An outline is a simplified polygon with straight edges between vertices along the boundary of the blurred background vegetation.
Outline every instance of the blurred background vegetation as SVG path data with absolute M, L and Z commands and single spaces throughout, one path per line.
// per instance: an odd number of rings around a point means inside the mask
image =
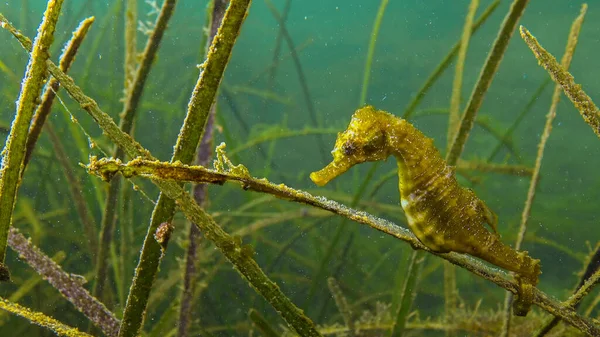
M 315 187 L 307 175 L 327 163 L 336 132 L 343 130 L 359 102 L 369 41 L 379 1 L 291 1 L 285 24 L 301 64 L 301 78 L 285 39 L 279 41 L 280 25 L 263 0 L 254 1 L 237 43 L 219 92 L 215 145 L 225 140 L 231 161 L 245 164 L 253 175 L 351 204 L 372 164 L 356 167 L 323 190 Z M 344 323 L 327 286 L 326 277 L 334 277 L 358 317 L 384 318 L 404 280 L 410 246 L 367 227 L 347 221 L 334 241 L 340 219 L 302 206 L 226 185 L 209 187 L 208 210 L 228 233 L 237 233 L 256 250 L 255 259 L 284 292 L 317 323 L 330 326 Z M 587 255 L 597 243 L 600 153 L 597 139 L 568 99 L 562 99 L 548 144 L 524 247 L 543 263 L 539 289 L 564 300 L 576 285 Z M 376 43 L 366 102 L 399 116 L 436 66 L 460 37 L 469 0 L 389 1 Z M 144 91 L 135 126 L 134 137 L 162 161 L 170 158 L 201 63 L 207 1 L 179 0 Z M 49 256 L 65 252 L 60 264 L 67 272 L 84 276 L 93 284 L 94 260 L 64 176 L 47 136 L 43 134 L 21 184 L 13 224 Z M 65 1 L 51 55 L 54 60 L 80 20 L 93 14 L 96 18 L 69 75 L 117 121 L 124 95 L 124 0 Z M 254 308 L 278 329 L 284 323 L 262 298 L 254 292 L 210 243 L 202 239 L 191 335 L 247 336 L 253 328 L 247 314 Z M 505 134 L 548 77 L 518 35 L 514 35 L 477 118 L 490 128 L 474 127 L 462 159 L 487 161 L 500 140 L 492 133 Z M 109 282 L 104 301 L 117 316 L 121 314 L 158 189 L 147 180 L 133 179 L 149 197 L 133 191 L 131 214 L 120 214 L 111 248 Z M 71 120 L 69 109 L 100 147 L 110 153 L 112 145 L 90 118 L 63 92 L 64 105 L 56 101 L 50 118 L 83 187 L 83 195 L 99 229 L 107 186 L 77 165 L 88 162 L 88 154 L 102 155 Z M 165 336 L 175 332 L 189 222 L 177 213 L 173 236 L 151 296 L 144 329 L 151 336 Z M 470 187 L 499 215 L 499 229 L 505 242 L 514 243 L 530 177 L 467 170 L 458 180 Z M 571 22 L 579 12 L 581 1 L 531 1 L 521 21 L 557 58 L 562 54 Z M 461 269 L 457 274 L 461 309 L 479 308 L 474 324 L 460 335 L 490 334 L 500 327 L 504 290 Z M 550 83 L 535 99 L 510 137 L 513 152 L 504 145 L 491 162 L 533 166 L 554 83 Z M 10 127 L 28 56 L 7 31 L 0 31 L 0 125 L 5 135 Z M 593 99 L 600 97 L 600 68 L 597 57 L 600 52 L 600 6 L 591 3 L 570 71 Z M 447 115 L 454 73 L 452 64 L 425 96 L 411 121 L 435 142 L 441 151 L 446 148 Z M 379 186 L 382 177 L 396 168 L 392 160 L 378 167 L 355 206 L 406 227 L 395 176 Z M 463 107 L 511 1 L 503 1 L 478 32 L 472 36 L 464 72 Z M 17 302 L 86 331 L 89 322 L 43 280 L 30 288 Z M 440 320 L 444 307 L 442 259 L 427 257 L 413 307 L 422 319 Z M 0 11 L 28 36 L 33 37 L 46 5 L 44 0 L 7 0 L 0 2 Z M 7 259 L 14 282 L 0 285 L 0 295 L 6 298 L 37 275 L 10 250 Z M 0 312 L 0 331 L 14 335 L 47 335 L 52 333 Z M 157 17 L 150 3 L 138 2 L 138 53 L 146 43 L 145 27 Z M 423 324 L 411 333 L 427 336 L 444 335 L 443 326 Z M 286 0 L 273 1 L 279 12 L 285 12 Z M 482 0 L 477 16 L 492 2 Z M 597 294 L 592 293 L 582 307 L 587 308 Z M 308 98 L 302 86 L 302 77 L 308 89 Z M 274 59 L 276 44 L 282 47 Z M 528 319 L 540 319 L 534 311 Z M 326 253 L 335 241 L 330 258 Z

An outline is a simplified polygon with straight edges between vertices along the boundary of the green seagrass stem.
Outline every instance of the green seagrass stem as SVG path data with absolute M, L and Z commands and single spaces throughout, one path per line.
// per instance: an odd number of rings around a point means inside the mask
M 42 313 L 33 311 L 16 303 L 11 302 L 1 297 L 0 298 L 0 309 L 5 310 L 26 319 L 32 323 L 48 329 L 60 336 L 71 337 L 91 337 L 93 336 L 80 331 L 76 328 L 71 327 L 51 317 L 47 316 Z
M 479 4 L 479 0 L 471 0 L 465 21 L 461 38 L 460 46 L 456 60 L 454 81 L 453 82 L 449 113 L 449 117 L 447 139 L 448 145 L 450 145 L 455 132 L 459 125 L 460 119 L 460 106 L 462 94 L 462 87 L 464 66 L 466 59 L 470 39 L 474 16 Z
M 359 102 L 359 106 L 366 105 L 369 82 L 371 74 L 371 71 L 377 38 L 378 37 L 380 28 L 389 0 L 381 0 L 377 14 L 374 23 L 370 38 L 364 70 L 363 77 L 362 87 Z
M 17 104 L 16 115 L 3 151 L 2 168 L 0 182 L 0 227 L 0 281 L 10 281 L 10 274 L 4 262 L 6 254 L 8 232 L 11 224 L 14 207 L 20 181 L 21 170 L 26 151 L 26 145 L 29 128 L 36 105 L 36 101 L 40 95 L 46 77 L 47 66 L 46 62 L 49 58 L 49 48 L 53 41 L 55 28 L 60 12 L 63 0 L 49 0 L 43 19 L 34 42 L 29 62 Z M 1 22 L 3 28 L 7 23 Z
M 461 155 L 465 144 L 474 123 L 478 111 L 483 101 L 485 95 L 490 86 L 494 76 L 499 66 L 515 28 L 529 1 L 527 0 L 514 0 L 509 11 L 505 17 L 500 29 L 479 76 L 478 80 L 473 90 L 461 119 L 459 129 L 455 131 L 455 135 L 449 148 L 446 160 L 449 165 L 454 166 Z
M 206 62 L 202 65 L 203 71 L 199 77 L 189 102 L 187 114 L 179 134 L 171 161 L 180 161 L 184 163 L 191 163 L 194 158 L 195 152 L 204 130 L 213 103 L 234 45 L 247 13 L 251 0 L 232 0 L 227 10 L 221 26 L 210 47 Z M 176 206 L 174 200 L 161 193 L 154 209 L 148 230 L 145 239 L 136 273 L 129 294 L 124 314 L 123 323 L 119 336 L 123 337 L 137 335 L 141 326 L 152 286 L 159 267 L 162 250 L 153 237 L 159 225 L 165 222 L 171 222 Z
M 417 107 L 430 89 L 441 76 L 458 52 L 462 41 L 460 39 L 451 49 L 425 81 L 404 110 L 402 117 L 407 120 L 411 118 Z M 500 2 L 499 0 L 495 0 L 490 4 L 472 26 L 471 35 L 475 34 L 497 8 Z

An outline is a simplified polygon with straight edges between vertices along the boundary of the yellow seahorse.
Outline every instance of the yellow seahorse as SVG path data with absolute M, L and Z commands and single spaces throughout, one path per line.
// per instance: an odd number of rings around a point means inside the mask
M 310 177 L 317 185 L 322 186 L 357 164 L 369 161 L 386 160 L 391 154 L 397 158 L 401 204 L 406 216 L 409 227 L 420 241 L 429 249 L 438 253 L 456 252 L 468 254 L 515 273 L 519 284 L 518 299 L 514 304 L 514 314 L 522 316 L 526 315 L 533 299 L 533 289 L 537 285 L 540 272 L 540 260 L 530 258 L 525 251 L 517 251 L 500 241 L 496 228 L 497 217 L 473 191 L 458 184 L 453 167 L 448 166 L 431 140 L 407 121 L 386 112 L 376 110 L 371 106 L 365 106 L 355 112 L 347 129 L 338 135 L 332 154 L 334 160 L 320 171 L 311 173 Z M 492 231 L 485 227 L 486 222 Z

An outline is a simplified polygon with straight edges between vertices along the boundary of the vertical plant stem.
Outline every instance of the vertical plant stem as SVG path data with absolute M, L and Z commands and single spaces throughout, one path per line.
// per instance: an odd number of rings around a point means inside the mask
M 193 224 L 190 227 L 188 238 L 188 245 L 185 258 L 183 280 L 183 287 L 180 299 L 179 317 L 177 326 L 179 337 L 186 337 L 191 324 L 192 307 L 194 300 L 194 296 L 197 273 L 196 267 L 198 250 L 198 243 L 201 238 L 201 233 L 198 227 Z M 205 167 L 209 165 L 212 158 L 213 134 L 214 122 L 216 111 L 216 101 L 211 108 L 211 109 L 197 153 L 197 164 Z M 212 11 L 210 18 L 207 23 L 208 29 L 208 39 L 202 40 L 212 41 L 216 35 L 221 24 L 228 4 L 228 0 L 213 0 Z M 194 198 L 198 205 L 205 207 L 208 197 L 208 184 L 194 184 L 193 191 Z
M 83 196 L 81 185 L 70 165 L 64 148 L 60 140 L 49 126 L 48 129 L 53 148 L 58 160 L 69 183 L 69 190 L 75 204 L 75 208 L 82 222 L 89 243 L 90 253 L 94 256 L 98 245 L 94 221 L 90 214 L 90 210 Z M 23 175 L 46 121 L 50 113 L 55 96 L 59 88 L 59 83 L 56 79 L 52 78 L 49 82 L 43 95 L 41 104 L 39 104 L 33 117 L 26 144 L 26 151 L 21 176 Z M 89 29 L 94 21 L 94 17 L 90 17 L 82 21 L 77 29 L 73 32 L 73 36 L 66 45 L 60 59 L 59 67 L 63 72 L 67 72 L 74 60 L 75 56 Z
M 448 148 L 460 121 L 460 106 L 461 98 L 464 66 L 466 58 L 475 14 L 479 4 L 479 0 L 471 0 L 465 20 L 455 67 L 455 75 L 453 83 L 448 122 L 447 141 Z M 446 323 L 451 323 L 452 318 L 457 305 L 457 295 L 456 272 L 455 266 L 448 262 L 444 262 L 444 281 L 445 319 Z M 454 334 L 452 330 L 446 330 L 446 336 L 453 336 Z
M 260 332 L 263 337 L 279 337 L 281 334 L 276 331 L 270 324 L 258 311 L 254 309 L 249 309 L 248 316 L 254 325 Z
M 136 73 L 137 57 L 137 4 L 137 0 L 127 0 L 126 4 L 125 23 L 125 53 L 124 72 L 125 76 L 124 81 L 124 87 L 126 95 L 128 97 L 130 89 L 134 82 Z
M 98 244 L 96 228 L 96 224 L 92 217 L 91 212 L 85 200 L 83 187 L 72 166 L 62 142 L 54 130 L 52 123 L 48 121 L 45 126 L 46 131 L 52 144 L 52 148 L 57 160 L 61 167 L 66 178 L 74 207 L 82 222 L 83 228 L 91 256 L 95 256 L 97 250 Z
M 280 61 L 281 48 L 283 37 L 283 27 L 287 20 L 291 6 L 291 0 L 286 0 L 284 6 L 283 12 L 282 12 L 280 25 L 276 39 L 271 66 L 270 66 L 267 78 L 267 90 L 274 91 L 275 81 L 276 76 L 278 68 Z M 268 101 L 265 97 L 263 108 L 266 109 Z
M 424 252 L 420 250 L 414 250 L 411 255 L 405 280 L 401 294 L 400 302 L 396 314 L 390 336 L 393 337 L 398 337 L 402 336 L 411 307 L 416 294 L 417 283 L 420 275 L 420 271 L 424 263 Z
M 479 0 L 471 0 L 466 17 L 461 38 L 460 46 L 456 60 L 455 73 L 450 104 L 448 129 L 447 140 L 449 145 L 459 124 L 460 118 L 460 111 L 459 113 L 461 97 L 464 66 L 467 54 L 470 39 L 474 16 L 479 5 Z
M 285 23 L 281 15 L 270 0 L 265 0 L 265 3 L 280 26 L 280 30 L 290 50 L 302 90 L 302 92 L 309 114 L 313 126 L 318 127 L 319 123 L 317 119 L 316 109 L 312 100 L 305 75 L 293 41 L 285 25 Z M 323 161 L 327 161 L 327 155 L 325 152 L 325 146 L 322 137 L 318 135 L 317 140 L 319 150 Z
M 121 232 L 120 242 L 119 267 L 113 266 L 113 268 L 120 268 L 121 279 L 116 282 L 118 286 L 117 292 L 120 305 L 124 307 L 126 299 L 126 293 L 125 286 L 128 282 L 130 267 L 130 251 L 129 247 L 133 243 L 132 239 L 133 221 L 132 196 L 131 189 L 124 188 L 121 193 L 120 215 L 119 213 Z M 137 64 L 138 64 L 137 49 L 137 0 L 127 0 L 125 4 L 124 27 L 124 87 L 125 97 L 128 97 L 135 80 Z
M 36 105 L 36 101 L 40 95 L 46 76 L 47 67 L 46 62 L 49 58 L 49 48 L 53 41 L 55 30 L 63 0 L 49 0 L 44 16 L 33 45 L 31 55 L 17 104 L 16 115 L 3 151 L 1 176 L 0 181 L 0 226 L 0 281 L 10 281 L 10 273 L 4 262 L 6 254 L 7 239 L 17 195 L 17 189 L 20 183 L 21 170 L 26 151 L 26 145 L 29 128 Z
M 187 164 L 192 162 L 199 142 L 210 113 L 210 109 L 216 97 L 216 93 L 231 55 L 232 50 L 250 5 L 251 0 L 232 0 L 230 4 L 217 34 L 213 40 L 204 64 L 204 69 L 199 77 L 189 102 L 187 114 L 178 137 L 171 161 L 180 161 Z M 176 202 L 161 193 L 154 209 L 132 285 L 129 293 L 123 317 L 123 322 L 119 335 L 121 337 L 135 336 L 139 333 L 146 309 L 148 299 L 158 268 L 162 254 L 161 248 L 154 238 L 154 234 L 161 223 L 172 221 Z
M 129 134 L 132 132 L 134 119 L 143 91 L 146 81 L 168 23 L 173 13 L 177 0 L 164 0 L 154 28 L 147 42 L 138 68 L 127 92 L 124 109 L 120 116 L 121 117 L 119 126 L 122 131 Z M 105 203 L 105 207 L 102 219 L 100 238 L 100 245 L 96 260 L 96 276 L 93 290 L 93 294 L 101 299 L 106 281 L 108 268 L 107 261 L 109 254 L 109 247 L 112 240 L 116 219 L 118 197 L 120 193 L 121 181 L 119 177 L 115 177 L 110 183 Z M 114 154 L 114 158 L 124 159 L 125 155 L 123 149 L 116 147 Z
M 19 20 L 19 24 L 26 33 L 29 29 L 29 21 L 30 7 L 29 0 L 22 0 L 20 1 L 21 5 L 21 8 Z
M 348 337 L 355 337 L 355 328 L 354 321 L 355 319 L 351 307 L 350 307 L 335 278 L 331 277 L 328 280 L 328 286 L 331 293 L 333 297 L 337 307 L 345 323 L 348 330 Z
M 403 115 L 403 119 L 409 119 L 413 114 L 416 108 L 432 86 L 439 78 L 450 64 L 452 60 L 456 55 L 460 47 L 461 41 L 459 40 L 451 49 L 441 62 L 437 66 L 417 92 L 417 93 L 411 100 L 405 109 Z M 491 3 L 472 26 L 471 35 L 475 34 L 483 24 L 495 10 L 498 6 L 501 0 L 496 0 Z
M 502 24 L 499 32 L 482 69 L 478 80 L 474 88 L 461 120 L 460 126 L 452 140 L 446 160 L 449 165 L 455 165 L 463 150 L 467 139 L 472 128 L 478 111 L 483 101 L 484 96 L 489 88 L 506 50 L 507 46 L 519 20 L 528 4 L 529 0 L 514 0 Z
M 556 84 L 554 90 L 549 111 L 546 117 L 545 126 L 538 145 L 538 149 L 532 177 L 530 183 L 520 223 L 519 230 L 515 244 L 515 249 L 520 251 L 525 235 L 528 221 L 534 201 L 542 163 L 545 148 L 552 129 L 552 124 L 556 116 L 556 111 L 561 95 L 561 88 L 559 84 Z M 561 61 L 561 66 L 568 72 L 577 44 L 579 34 L 587 9 L 587 4 L 583 4 L 579 15 L 574 21 L 571 27 L 563 57 Z M 513 294 L 509 292 L 505 293 L 504 312 L 504 321 L 501 336 L 510 336 L 511 312 L 510 308 L 513 300 Z
M 26 145 L 26 152 L 23 164 L 26 168 L 37 141 L 40 135 L 45 122 L 50 112 L 56 93 L 59 88 L 59 82 L 55 79 L 51 79 L 48 84 L 42 98 L 42 102 L 36 109 L 29 132 Z M 94 17 L 90 17 L 82 21 L 73 33 L 72 37 L 66 45 L 60 59 L 59 67 L 63 72 L 67 73 L 75 58 L 75 56 L 89 29 L 94 21 Z
M 364 71 L 363 78 L 361 93 L 359 101 L 359 106 L 363 106 L 366 102 L 369 83 L 375 48 L 376 43 L 380 28 L 386 8 L 388 4 L 389 0 L 381 0 L 380 4 L 374 23 L 372 32 L 370 37 Z

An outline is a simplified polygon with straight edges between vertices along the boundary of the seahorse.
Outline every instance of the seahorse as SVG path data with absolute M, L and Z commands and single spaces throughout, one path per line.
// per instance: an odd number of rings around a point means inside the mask
M 354 113 L 347 129 L 338 134 L 332 154 L 334 160 L 321 170 L 311 173 L 310 177 L 318 186 L 323 186 L 355 165 L 369 161 L 383 161 L 392 155 L 396 157 L 398 166 L 400 199 L 410 229 L 425 247 L 436 253 L 458 252 L 468 254 L 515 273 L 518 284 L 518 299 L 514 302 L 513 310 L 516 315 L 525 316 L 531 307 L 534 295 L 533 291 L 538 282 L 540 271 L 540 261 L 530 257 L 526 251 L 518 251 L 501 242 L 496 228 L 497 217 L 471 189 L 463 187 L 456 180 L 454 168 L 447 164 L 431 140 L 406 120 L 366 105 Z M 483 225 L 489 225 L 491 232 Z

